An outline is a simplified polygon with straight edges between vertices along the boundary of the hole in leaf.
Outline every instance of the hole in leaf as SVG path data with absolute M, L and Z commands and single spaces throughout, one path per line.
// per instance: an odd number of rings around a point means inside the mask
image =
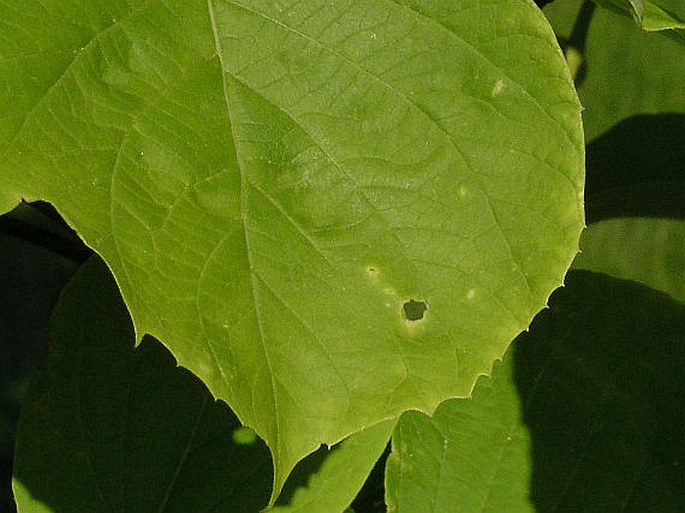
M 406 320 L 411 321 L 418 321 L 422 319 L 427 308 L 426 304 L 422 301 L 416 301 L 412 299 L 404 303 L 403 307 Z

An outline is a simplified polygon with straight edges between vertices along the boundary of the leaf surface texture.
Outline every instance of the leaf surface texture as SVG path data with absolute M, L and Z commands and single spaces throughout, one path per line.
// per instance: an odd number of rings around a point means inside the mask
M 539 11 L 528 1 L 323 1 L 133 0 L 115 3 L 104 1 L 3 3 L 0 55 L 1 98 L 8 109 L 0 124 L 0 206 L 22 198 L 48 199 L 113 270 L 139 335 L 152 334 L 266 441 L 274 456 L 276 493 L 296 463 L 322 443 L 333 444 L 352 433 L 412 409 L 429 413 L 446 398 L 469 395 L 478 375 L 486 373 L 559 284 L 575 252 L 582 225 L 583 145 L 579 103 L 552 31 Z M 420 319 L 406 318 L 405 303 L 424 304 Z

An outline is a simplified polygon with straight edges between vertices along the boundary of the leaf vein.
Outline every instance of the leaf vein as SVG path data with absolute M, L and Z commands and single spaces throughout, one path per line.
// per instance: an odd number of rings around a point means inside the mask
M 14 135 L 1 152 L 0 159 L 4 158 L 9 148 L 19 139 L 30 119 L 37 110 L 52 94 L 61 84 L 75 64 L 81 61 L 87 53 L 86 50 L 99 41 L 102 37 L 116 28 L 124 21 L 130 18 L 145 9 L 152 0 L 146 0 L 139 8 L 134 10 L 121 19 L 113 21 L 111 25 L 100 31 L 95 33 L 93 37 L 77 52 L 75 52 L 73 58 L 56 80 L 38 100 L 26 114 L 22 123 Z
M 240 172 L 241 184 L 240 191 L 241 219 L 243 226 L 243 232 L 246 251 L 246 256 L 250 271 L 252 301 L 260 340 L 270 374 L 272 398 L 274 404 L 276 429 L 274 443 L 271 449 L 277 462 L 280 452 L 280 439 L 281 433 L 280 418 L 274 371 L 265 338 L 260 311 L 257 298 L 254 268 L 252 260 L 250 243 L 245 216 L 246 206 L 245 176 L 241 165 L 241 161 L 229 98 L 225 76 L 226 71 L 216 20 L 214 0 L 207 0 L 208 12 L 218 60 L 220 65 L 224 100 L 229 122 L 237 160 Z

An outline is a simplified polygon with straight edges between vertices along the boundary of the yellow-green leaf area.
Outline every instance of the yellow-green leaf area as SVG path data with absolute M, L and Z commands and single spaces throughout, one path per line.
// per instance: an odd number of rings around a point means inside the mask
M 268 444 L 274 456 L 276 493 L 297 461 L 317 448 L 413 408 L 430 414 L 443 399 L 469 395 L 477 376 L 486 372 L 557 287 L 575 253 L 583 219 L 583 145 L 579 103 L 555 36 L 532 1 L 326 0 L 196 0 L 62 1 L 21 2 L 0 20 L 0 103 L 11 106 L 0 122 L 0 185 L 7 198 L 44 198 L 52 203 L 113 270 L 140 336 L 152 333 Z M 422 305 L 409 316 L 405 304 Z

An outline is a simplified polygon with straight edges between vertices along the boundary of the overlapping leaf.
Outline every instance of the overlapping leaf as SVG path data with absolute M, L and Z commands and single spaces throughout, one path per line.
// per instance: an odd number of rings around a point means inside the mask
M 642 285 L 584 271 L 569 274 L 567 286 L 552 298 L 552 308 L 533 323 L 530 333 L 516 342 L 516 380 L 524 405 L 524 419 L 531 432 L 533 463 L 531 498 L 538 509 L 565 512 L 581 511 L 676 512 L 684 508 L 682 459 L 685 455 L 685 447 L 679 434 L 685 425 L 681 398 L 683 351 L 682 341 L 685 329 L 683 304 Z
M 14 481 L 15 496 L 20 511 L 29 513 L 62 511 L 83 512 L 116 510 L 132 512 L 192 510 L 253 513 L 268 504 L 271 481 L 271 463 L 268 450 L 262 442 L 236 443 L 236 432 L 241 426 L 225 405 L 214 401 L 202 383 L 186 371 L 178 368 L 169 353 L 156 340 L 146 339 L 135 351 L 132 324 L 104 262 L 92 257 L 78 272 L 64 291 L 52 319 L 50 352 L 45 367 L 26 395 L 17 436 Z
M 685 37 L 681 32 L 685 27 L 685 21 L 679 18 L 677 14 L 672 13 L 653 2 L 648 0 L 594 0 L 599 4 L 612 10 L 628 17 L 632 17 L 641 29 L 647 32 L 669 31 L 671 36 L 682 43 L 685 43 Z
M 477 376 L 486 372 L 557 286 L 575 252 L 582 219 L 583 148 L 578 101 L 554 37 L 538 10 L 528 1 L 305 1 L 153 0 L 2 3 L 7 14 L 0 19 L 0 102 L 6 110 L 0 125 L 0 186 L 3 208 L 22 197 L 49 199 L 114 271 L 139 335 L 152 333 L 267 441 L 276 462 L 276 492 L 298 460 L 318 447 L 412 408 L 430 412 L 445 398 L 468 395 Z M 407 312 L 404 305 L 418 305 L 420 314 Z
M 611 275 L 618 278 L 634 280 L 669 294 L 675 299 L 685 303 L 685 287 L 682 270 L 685 265 L 685 222 L 680 220 L 624 218 L 607 220 L 591 225 L 583 236 L 582 252 L 574 262 L 574 268 L 591 270 Z
M 472 398 L 448 400 L 439 406 L 432 419 L 418 412 L 407 412 L 401 418 L 393 436 L 393 450 L 386 465 L 386 494 L 389 512 L 429 513 L 506 512 L 519 513 L 534 511 L 530 501 L 528 488 L 531 474 L 530 439 L 528 431 L 522 420 L 522 409 L 514 382 L 513 346 L 493 372 L 492 377 L 483 377 L 477 382 Z

